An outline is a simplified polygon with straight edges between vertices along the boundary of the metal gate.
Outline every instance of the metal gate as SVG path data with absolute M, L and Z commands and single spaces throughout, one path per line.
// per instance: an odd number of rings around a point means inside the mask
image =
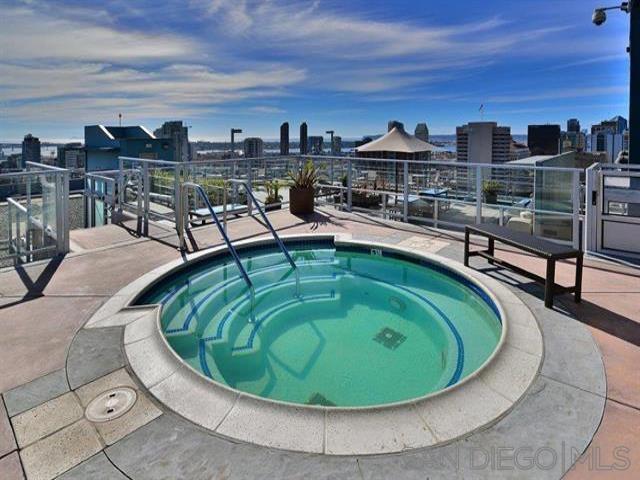
M 602 164 L 596 164 L 587 170 L 587 194 L 591 196 L 587 198 L 587 228 L 585 229 L 587 250 L 598 253 L 616 255 L 640 257 L 640 166 L 632 165 Z

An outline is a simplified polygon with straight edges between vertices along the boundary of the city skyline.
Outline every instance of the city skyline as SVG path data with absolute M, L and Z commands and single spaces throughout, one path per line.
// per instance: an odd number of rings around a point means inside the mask
M 0 141 L 20 141 L 28 131 L 45 141 L 81 139 L 84 124 L 116 125 L 121 112 L 124 124 L 141 124 L 153 129 L 167 120 L 183 119 L 190 127 L 190 140 L 226 140 L 230 124 L 243 126 L 246 135 L 277 139 L 279 126 L 284 120 L 295 126 L 307 120 L 310 135 L 319 135 L 332 128 L 345 139 L 384 132 L 383 124 L 394 117 L 409 125 L 426 122 L 432 135 L 453 135 L 457 126 L 482 119 L 479 106 L 484 104 L 484 119 L 511 126 L 513 135 L 525 134 L 528 124 L 565 123 L 568 118 L 578 117 L 584 128 L 627 111 L 628 58 L 625 52 L 628 30 L 625 16 L 612 16 L 604 27 L 595 31 L 590 16 L 598 1 L 565 1 L 559 9 L 556 2 L 509 2 L 463 2 L 454 19 L 446 3 L 437 1 L 418 6 L 406 1 L 389 4 L 354 1 L 345 6 L 332 1 L 309 3 L 275 1 L 268 3 L 213 1 L 168 2 L 160 7 L 150 2 L 137 2 L 134 8 L 117 1 L 105 2 L 96 10 L 87 10 L 80 1 L 48 2 L 0 2 L 7 25 L 0 34 L 0 50 L 7 53 L 0 62 Z

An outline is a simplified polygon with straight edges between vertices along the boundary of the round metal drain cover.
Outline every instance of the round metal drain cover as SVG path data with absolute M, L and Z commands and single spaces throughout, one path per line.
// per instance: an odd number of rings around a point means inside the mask
M 87 419 L 93 422 L 105 422 L 116 419 L 129 411 L 135 404 L 137 397 L 136 391 L 128 387 L 120 387 L 104 392 L 92 400 L 85 410 L 85 415 Z

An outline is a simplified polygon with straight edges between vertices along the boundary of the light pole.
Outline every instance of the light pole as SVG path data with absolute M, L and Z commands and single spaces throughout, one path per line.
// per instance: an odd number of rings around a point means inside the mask
M 336 132 L 333 130 L 327 130 L 325 133 L 330 135 L 331 154 L 333 155 L 334 152 L 333 147 L 334 133 Z
M 630 38 L 629 45 L 627 49 L 630 55 L 630 82 L 629 105 L 629 163 L 633 163 L 640 164 L 640 0 L 631 0 L 618 6 L 610 7 L 598 8 L 594 11 L 592 19 L 593 23 L 597 26 L 604 24 L 607 18 L 607 10 L 621 10 L 629 14 L 630 18 Z
M 242 129 L 233 128 L 232 127 L 230 131 L 231 135 L 231 156 L 235 158 L 235 134 L 238 133 L 242 133 Z

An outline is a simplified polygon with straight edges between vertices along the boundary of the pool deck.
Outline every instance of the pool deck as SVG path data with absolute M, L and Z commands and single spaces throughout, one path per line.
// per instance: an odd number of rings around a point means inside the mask
M 326 476 L 336 478 L 435 478 L 447 475 L 430 472 L 415 459 L 396 456 L 357 460 L 311 456 L 303 458 L 250 450 L 232 450 L 227 443 L 213 439 L 152 402 L 140 391 L 141 400 L 127 420 L 111 428 L 96 428 L 82 418 L 82 412 L 92 393 L 103 391 L 113 381 L 138 387 L 127 375 L 125 358 L 119 359 L 121 329 L 106 333 L 114 337 L 112 344 L 93 338 L 80 327 L 116 292 L 145 273 L 181 257 L 174 232 L 170 228 L 153 225 L 150 238 L 137 238 L 133 232 L 116 225 L 72 232 L 73 253 L 63 259 L 0 271 L 0 393 L 0 479 L 23 478 L 25 469 L 32 478 L 51 478 L 66 471 L 64 478 L 107 478 L 155 478 L 180 476 L 180 465 L 164 465 L 162 456 L 168 442 L 188 461 L 194 478 L 248 478 L 266 463 L 275 462 L 270 471 L 272 477 L 294 478 Z M 640 376 L 636 367 L 640 362 L 640 270 L 594 259 L 585 260 L 583 302 L 575 305 L 570 295 L 560 296 L 553 311 L 544 311 L 541 287 L 511 272 L 490 267 L 480 259 L 471 263 L 512 288 L 527 304 L 531 310 L 569 328 L 578 324 L 591 334 L 599 349 L 607 376 L 603 419 L 587 451 L 564 478 L 640 478 Z M 271 222 L 282 233 L 346 232 L 362 239 L 405 245 L 461 261 L 464 247 L 460 235 L 345 213 L 328 208 L 305 220 L 284 211 L 270 213 Z M 547 378 L 534 388 L 556 401 L 557 412 L 579 421 L 581 411 L 563 411 L 564 384 Z M 242 218 L 229 223 L 230 234 L 234 240 L 262 235 L 265 231 L 256 219 Z M 192 245 L 202 249 L 221 244 L 221 238 L 212 226 L 193 229 Z M 539 273 L 545 268 L 539 259 L 498 246 L 499 255 Z M 216 469 L 195 454 L 203 452 L 194 446 L 208 442 L 230 460 Z M 590 371 L 573 371 L 575 365 L 568 359 L 557 365 L 556 377 L 589 379 Z M 558 268 L 559 283 L 569 283 L 573 274 L 572 265 L 563 263 Z M 68 367 L 88 355 L 107 362 L 88 362 L 70 377 Z M 573 393 L 597 402 L 598 394 L 574 384 Z M 465 478 L 494 477 L 496 472 L 485 469 L 459 475 Z M 551 340 L 561 349 L 563 341 L 586 346 L 588 342 L 558 335 Z M 628 458 L 629 465 L 622 471 L 612 467 L 625 465 L 619 458 Z M 233 469 L 233 461 L 244 466 Z M 502 471 L 502 477 L 515 472 Z M 583 366 L 576 357 L 578 369 Z

